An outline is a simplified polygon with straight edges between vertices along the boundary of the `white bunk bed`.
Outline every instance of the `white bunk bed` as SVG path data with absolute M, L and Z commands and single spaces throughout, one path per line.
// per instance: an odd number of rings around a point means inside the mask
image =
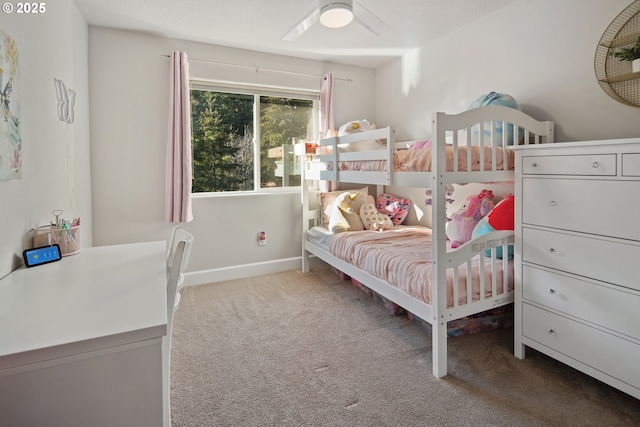
M 326 155 L 303 156 L 302 177 L 303 228 L 302 233 L 302 272 L 309 272 L 309 256 L 314 255 L 432 325 L 433 374 L 438 378 L 447 375 L 447 322 L 478 313 L 513 302 L 513 290 L 507 288 L 508 274 L 490 274 L 490 284 L 485 282 L 485 274 L 479 275 L 479 289 L 489 289 L 489 293 L 479 292 L 478 298 L 466 298 L 462 304 L 459 300 L 459 287 L 468 295 L 473 295 L 472 281 L 465 272 L 472 270 L 472 262 L 479 263 L 492 272 L 514 270 L 507 259 L 496 259 L 494 248 L 502 246 L 505 254 L 508 246 L 513 244 L 513 231 L 500 231 L 484 235 L 456 249 L 448 249 L 446 234 L 446 185 L 456 183 L 480 183 L 514 181 L 513 150 L 508 149 L 508 132 L 497 132 L 496 129 L 507 129 L 507 124 L 513 124 L 513 140 L 518 144 L 554 143 L 554 122 L 540 122 L 517 110 L 504 107 L 488 106 L 453 115 L 433 113 L 431 149 L 423 149 L 431 155 L 429 171 L 407 171 L 396 164 L 395 155 L 415 154 L 405 152 L 406 144 L 396 144 L 392 127 L 327 139 L 319 141 L 319 151 L 328 151 Z M 432 217 L 431 243 L 425 239 L 425 245 L 431 244 L 430 304 L 332 254 L 326 245 L 316 243 L 308 238 L 312 227 L 322 227 L 322 213 L 317 201 L 320 180 L 377 186 L 378 192 L 390 185 L 432 189 L 432 204 L 420 208 L 431 209 Z M 382 166 L 382 170 L 347 171 L 347 162 L 366 161 Z M 381 148 L 367 151 L 355 151 L 359 142 L 376 140 Z M 459 286 L 451 286 L 447 297 L 447 277 Z M 493 250 L 491 258 L 484 255 L 486 248 Z M 471 150 L 475 151 L 475 157 L 465 155 Z

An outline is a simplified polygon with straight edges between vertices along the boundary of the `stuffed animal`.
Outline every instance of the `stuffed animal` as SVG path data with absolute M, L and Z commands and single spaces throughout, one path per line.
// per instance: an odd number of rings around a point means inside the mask
M 362 120 L 358 120 L 347 122 L 339 128 L 338 136 L 348 135 L 366 131 L 375 130 L 377 126 L 364 119 Z M 366 151 L 380 149 L 384 144 L 384 140 L 371 140 L 367 141 L 362 141 L 350 144 L 338 144 L 339 149 L 344 152 Z
M 371 124 L 368 120 L 364 119 L 362 120 L 357 120 L 348 122 L 344 124 L 340 127 L 338 131 L 338 135 L 341 136 L 359 132 L 369 131 L 375 129 L 376 129 L 375 125 Z
M 360 231 L 365 229 L 359 215 L 356 207 L 354 207 L 352 202 L 355 201 L 360 193 L 358 192 L 354 193 L 344 192 L 337 197 L 333 206 L 329 223 L 329 229 L 333 234 L 348 231 Z
M 514 230 L 514 195 L 508 195 L 495 206 L 485 217 L 480 220 L 473 230 L 472 235 L 472 239 L 497 230 Z M 503 253 L 502 246 L 496 247 L 496 256 L 499 260 L 503 258 Z M 507 249 L 507 259 L 513 259 L 513 246 L 509 245 Z M 491 250 L 489 249 L 485 251 L 485 256 L 491 256 Z
M 485 106 L 502 106 L 521 110 L 515 98 L 507 94 L 499 93 L 493 91 L 481 96 L 476 99 L 470 104 L 469 109 L 479 108 Z M 503 136 L 502 137 L 503 127 L 503 121 L 497 121 L 495 130 L 498 146 L 502 146 Z M 506 128 L 507 134 L 507 145 L 514 145 L 514 126 L 511 124 L 507 124 Z M 480 133 L 478 127 L 474 126 L 472 129 L 472 133 L 471 137 L 472 145 L 479 145 Z M 489 141 L 491 136 L 491 122 L 487 122 L 483 125 L 484 139 L 485 141 Z M 521 139 L 523 134 L 520 130 L 519 135 Z
M 480 193 L 469 198 L 464 205 L 454 212 L 451 219 L 446 226 L 446 230 L 447 236 L 451 242 L 451 248 L 457 248 L 471 239 L 474 228 L 484 216 L 485 216 L 494 208 L 493 195 L 492 190 L 482 190 Z

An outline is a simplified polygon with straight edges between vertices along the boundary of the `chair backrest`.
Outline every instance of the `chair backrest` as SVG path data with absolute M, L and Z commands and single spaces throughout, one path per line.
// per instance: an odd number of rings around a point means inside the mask
M 192 234 L 186 231 L 179 226 L 178 226 L 173 229 L 169 242 L 167 253 L 167 275 L 169 276 L 174 265 L 174 259 L 177 246 L 181 241 L 185 241 L 185 248 L 183 257 L 181 263 L 175 265 L 179 265 L 178 272 L 179 272 L 178 277 L 184 272 L 188 264 L 191 248 L 194 238 Z
M 186 245 L 186 241 L 179 241 L 176 245 L 173 255 L 173 264 L 170 269 L 167 284 L 167 304 L 168 336 L 171 336 L 172 325 L 174 310 L 174 306 L 176 299 L 178 283 L 181 275 L 180 266 L 183 262 Z

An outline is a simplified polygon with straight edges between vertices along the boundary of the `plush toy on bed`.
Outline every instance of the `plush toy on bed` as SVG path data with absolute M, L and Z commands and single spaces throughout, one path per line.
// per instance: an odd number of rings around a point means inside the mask
M 338 136 L 348 135 L 366 131 L 375 130 L 376 126 L 365 119 L 360 120 L 356 120 L 345 123 L 338 129 Z M 372 140 L 370 141 L 363 141 L 351 144 L 338 144 L 342 151 L 364 151 L 373 150 L 381 148 L 382 142 L 377 140 Z
M 477 98 L 470 104 L 469 109 L 472 109 L 487 106 L 502 106 L 521 110 L 515 98 L 507 94 L 491 92 Z M 503 121 L 496 121 L 496 125 L 495 129 L 498 146 L 502 146 L 503 137 L 502 135 Z M 514 126 L 511 124 L 507 124 L 507 145 L 514 145 Z M 472 133 L 471 137 L 472 145 L 479 145 L 479 129 L 475 125 L 472 129 Z M 490 141 L 491 135 L 491 122 L 485 122 L 484 126 L 484 141 Z M 519 133 L 520 138 L 522 138 L 522 133 Z
M 344 124 L 339 128 L 338 133 L 339 136 L 347 135 L 359 132 L 369 131 L 375 129 L 376 129 L 375 125 L 371 124 L 368 120 L 364 119 L 362 120 L 356 120 L 348 122 Z
M 482 190 L 480 193 L 469 198 L 463 206 L 453 213 L 451 219 L 446 226 L 446 233 L 451 243 L 451 248 L 457 248 L 471 239 L 474 228 L 484 216 L 485 216 L 494 208 L 493 195 L 492 190 Z
M 359 211 L 360 205 L 356 206 L 354 202 L 358 198 L 359 192 L 354 193 L 344 192 L 337 197 L 332 208 L 331 214 L 328 227 L 333 234 L 349 231 L 359 231 L 364 230 L 364 226 L 360 218 Z
M 480 220 L 473 230 L 472 235 L 472 239 L 497 230 L 514 230 L 514 195 L 508 195 L 495 206 L 485 217 Z M 496 256 L 499 260 L 503 258 L 503 253 L 502 246 L 496 247 Z M 509 245 L 507 249 L 507 259 L 513 259 L 513 245 Z M 489 249 L 485 251 L 485 256 L 491 256 L 491 250 Z

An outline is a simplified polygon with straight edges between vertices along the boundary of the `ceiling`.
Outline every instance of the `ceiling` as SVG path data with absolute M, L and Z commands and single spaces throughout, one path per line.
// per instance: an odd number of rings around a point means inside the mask
M 294 41 L 286 41 L 281 39 L 292 27 L 318 6 L 318 0 L 74 0 L 90 25 L 138 31 L 155 35 L 290 56 L 375 68 L 501 8 L 517 0 L 356 0 L 363 6 L 387 24 L 391 29 L 378 37 L 354 22 L 341 29 L 328 29 L 317 23 Z

